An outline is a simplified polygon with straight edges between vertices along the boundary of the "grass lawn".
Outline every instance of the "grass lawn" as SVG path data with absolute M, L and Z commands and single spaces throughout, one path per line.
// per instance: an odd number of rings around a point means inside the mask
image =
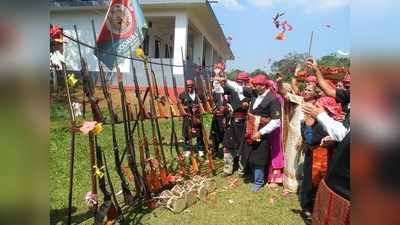
M 161 225 L 172 224 L 177 225 L 181 224 L 218 225 L 258 225 L 271 224 L 294 225 L 305 224 L 298 213 L 300 209 L 297 195 L 291 194 L 286 197 L 282 196 L 282 188 L 272 189 L 264 188 L 258 193 L 250 193 L 251 184 L 245 184 L 240 180 L 240 185 L 234 188 L 229 186 L 228 179 L 222 176 L 222 160 L 217 160 L 218 173 L 215 177 L 218 185 L 215 193 L 209 195 L 208 200 L 204 202 L 199 201 L 178 215 L 161 207 L 151 211 L 145 208 L 134 211 L 125 208 L 127 221 L 123 224 L 144 224 Z M 68 129 L 69 123 L 69 117 L 66 104 L 52 103 L 51 107 L 49 163 L 50 167 L 50 208 L 51 224 L 65 224 L 67 219 L 69 170 L 69 156 L 71 135 Z M 84 200 L 86 192 L 90 191 L 90 168 L 88 138 L 81 134 L 76 134 L 76 143 L 74 177 L 73 204 L 74 209 L 73 218 L 73 224 L 93 224 L 93 213 L 89 211 Z M 117 192 L 121 189 L 114 166 L 111 137 L 111 127 L 106 125 L 104 131 L 98 136 L 99 143 L 106 155 L 114 186 Z M 161 132 L 165 139 L 165 143 L 170 141 L 170 120 L 160 120 Z M 123 126 L 118 124 L 117 129 L 118 141 L 121 153 L 124 146 Z M 179 137 L 181 132 L 181 123 L 177 120 L 176 124 Z M 164 146 L 166 157 L 170 159 L 169 146 Z M 150 126 L 146 124 L 148 138 L 152 137 Z M 206 124 L 208 131 L 210 127 L 210 118 L 206 118 Z M 103 112 L 108 118 L 108 113 L 105 107 Z M 87 118 L 91 118 L 91 114 L 87 112 Z M 99 189 L 100 200 L 102 195 Z M 86 110 L 90 110 L 89 104 Z

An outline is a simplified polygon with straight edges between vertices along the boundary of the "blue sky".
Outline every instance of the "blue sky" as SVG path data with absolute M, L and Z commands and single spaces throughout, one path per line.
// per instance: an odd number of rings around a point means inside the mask
M 217 3 L 211 4 L 221 24 L 226 36 L 232 36 L 231 47 L 235 56 L 235 61 L 228 61 L 227 68 L 232 69 L 237 68 L 252 71 L 257 68 L 261 68 L 268 71 L 271 69 L 267 59 L 278 60 L 290 52 L 294 52 L 303 53 L 308 51 L 309 42 L 311 31 L 314 31 L 314 41 L 311 54 L 315 57 L 320 57 L 340 50 L 344 52 L 349 52 L 351 47 L 350 24 L 350 9 L 348 0 L 221 0 Z M 293 27 L 293 32 L 287 32 L 287 39 L 284 41 L 278 41 L 274 38 L 278 31 L 272 23 L 272 17 L 278 12 L 285 12 L 283 19 L 288 21 Z M 332 28 L 327 28 L 325 24 L 330 24 Z

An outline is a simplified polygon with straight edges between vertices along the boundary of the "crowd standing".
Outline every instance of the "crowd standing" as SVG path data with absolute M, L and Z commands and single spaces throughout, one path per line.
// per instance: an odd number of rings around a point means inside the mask
M 227 79 L 223 62 L 214 65 L 212 90 L 215 106 L 210 134 L 214 145 L 214 155 L 222 155 L 224 162 L 224 176 L 231 176 L 235 171 L 247 181 L 252 183 L 251 192 L 258 192 L 265 186 L 272 187 L 283 186 L 283 194 L 298 193 L 303 217 L 311 219 L 313 224 L 349 224 L 350 218 L 350 87 L 351 79 L 349 73 L 334 79 L 326 79 L 315 59 L 306 59 L 304 68 L 296 67 L 295 74 L 289 82 L 284 82 L 281 74 L 269 76 L 263 72 L 252 77 L 244 71 L 236 73 L 235 81 Z M 186 145 L 190 146 L 191 134 L 198 138 L 195 151 L 202 157 L 204 144 L 200 127 L 201 120 L 195 118 L 200 116 L 199 99 L 196 95 L 192 80 L 186 80 L 185 92 L 181 94 L 180 99 L 194 121 L 183 121 L 183 131 Z M 184 156 L 189 157 L 192 151 L 187 146 Z M 308 71 L 308 75 L 303 77 L 301 69 Z

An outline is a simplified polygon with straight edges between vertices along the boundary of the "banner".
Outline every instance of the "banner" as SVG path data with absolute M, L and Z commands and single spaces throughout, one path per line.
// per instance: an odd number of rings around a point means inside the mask
M 101 29 L 96 41 L 99 51 L 96 55 L 110 70 L 113 68 L 116 57 L 113 55 L 106 53 L 111 53 L 126 56 L 130 56 L 129 52 L 131 48 L 134 49 L 141 45 L 143 41 L 148 28 L 141 8 L 137 0 L 111 0 L 105 19 L 101 25 Z

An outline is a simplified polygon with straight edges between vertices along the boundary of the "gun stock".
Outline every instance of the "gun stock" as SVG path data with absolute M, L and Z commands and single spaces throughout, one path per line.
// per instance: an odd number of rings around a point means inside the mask
M 156 102 L 157 109 L 158 115 L 157 117 L 166 118 L 168 118 L 170 115 L 167 114 L 164 108 L 165 108 L 166 104 L 166 100 L 164 96 L 160 96 L 156 76 L 152 67 L 152 64 L 150 60 L 150 75 L 151 73 L 150 80 L 151 80 L 150 84 L 149 84 L 153 91 L 154 97 L 154 99 Z

